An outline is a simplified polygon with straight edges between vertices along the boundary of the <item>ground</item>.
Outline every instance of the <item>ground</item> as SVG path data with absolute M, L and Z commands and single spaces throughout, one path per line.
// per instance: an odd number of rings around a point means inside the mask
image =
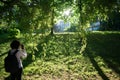
M 27 58 L 23 60 L 24 69 L 23 78 L 25 80 L 120 80 L 120 58 L 119 60 L 120 52 L 120 43 L 119 45 L 120 39 L 120 33 L 118 32 L 93 32 L 87 34 L 87 46 L 85 50 L 82 54 L 78 53 L 80 52 L 80 47 L 81 43 L 80 40 L 76 34 L 66 34 L 68 35 L 62 34 L 58 34 L 54 35 L 54 37 L 49 36 L 40 38 L 40 42 L 39 40 L 37 44 L 37 50 L 34 51 L 34 58 L 30 51 L 29 45 L 26 46 L 27 52 L 28 52 L 28 56 Z M 1 61 L 0 64 L 0 80 L 4 80 L 4 78 L 9 76 L 9 73 L 6 73 L 4 70 L 4 59 L 7 53 L 7 49 L 9 49 L 9 45 L 11 40 L 1 40 L 4 38 L 1 38 L 0 43 L 0 49 L 1 47 L 0 54 Z M 21 40 L 24 38 L 20 39 Z

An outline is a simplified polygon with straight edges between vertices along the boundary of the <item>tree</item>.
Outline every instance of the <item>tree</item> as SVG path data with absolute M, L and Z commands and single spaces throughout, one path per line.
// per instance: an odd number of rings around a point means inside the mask
M 101 21 L 101 26 L 100 30 L 112 30 L 110 31 L 116 30 L 120 30 L 120 23 L 119 25 L 120 21 L 120 13 L 118 8 L 116 9 L 114 9 L 114 11 L 112 13 L 108 14 L 108 18 L 105 20 Z
M 86 0 L 54 0 L 31 0 L 27 1 L 19 0 L 11 0 L 7 1 L 1 0 L 0 3 L 0 16 L 2 20 L 4 19 L 6 21 L 10 23 L 13 20 L 18 19 L 20 19 L 17 22 L 18 24 L 21 23 L 20 27 L 21 26 L 27 22 L 27 25 L 24 25 L 23 29 L 24 28 L 28 25 L 27 29 L 31 24 L 35 24 L 33 26 L 35 27 L 39 23 L 45 25 L 53 25 L 54 21 L 51 21 L 54 19 L 49 17 L 53 17 L 55 18 L 57 10 L 58 11 L 63 11 L 61 10 L 67 6 L 73 6 L 77 4 L 79 4 L 73 9 L 77 8 L 77 6 L 79 7 L 77 11 L 76 9 L 76 13 L 80 13 L 80 17 L 82 17 L 82 24 L 86 24 L 86 22 L 94 21 L 96 18 L 97 16 L 100 19 L 105 19 L 107 16 L 107 14 L 112 12 L 115 8 L 115 6 L 120 6 L 116 3 L 119 1 L 115 0 L 110 0 L 112 1 L 106 0 Z M 23 21 L 24 19 L 25 21 L 25 22 Z M 62 5 L 62 9 L 61 7 Z M 80 12 L 79 10 L 80 8 Z M 41 19 L 41 23 L 40 21 Z
M 38 30 L 39 30 L 38 32 L 40 32 L 44 34 L 51 32 L 49 33 L 53 34 L 53 26 L 56 21 L 61 18 L 65 20 L 67 20 L 67 18 L 65 16 L 61 15 L 64 10 L 68 8 L 72 7 L 73 10 L 74 8 L 74 13 L 71 15 L 69 16 L 72 17 L 77 18 L 76 23 L 77 21 L 79 25 L 78 30 L 81 31 L 82 41 L 83 41 L 82 44 L 85 44 L 86 47 L 86 42 L 85 33 L 84 29 L 90 22 L 95 20 L 98 19 L 102 20 L 107 18 L 108 14 L 112 13 L 116 6 L 119 7 L 118 2 L 117 0 L 0 0 L 0 20 L 3 24 L 3 22 L 6 24 L 7 28 L 16 28 L 20 30 L 20 32 L 27 34 L 28 32 L 30 39 L 34 37 L 32 34 L 32 33 L 36 32 L 37 35 L 37 29 Z M 73 20 L 69 18 L 72 23 Z M 0 27 L 4 27 L 5 26 L 1 26 L 0 24 Z

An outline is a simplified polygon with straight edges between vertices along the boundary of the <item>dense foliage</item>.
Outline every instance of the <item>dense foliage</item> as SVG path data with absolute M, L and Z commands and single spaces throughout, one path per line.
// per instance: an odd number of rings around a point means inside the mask
M 96 55 L 93 54 L 98 52 L 97 50 L 103 49 L 102 50 L 103 52 L 101 52 L 103 55 L 97 54 L 101 56 L 99 59 L 98 57 L 99 66 L 103 65 L 104 66 L 103 70 L 107 73 L 107 71 L 110 75 L 111 76 L 111 71 L 106 70 L 107 63 L 106 65 L 101 58 L 102 57 L 104 57 L 104 47 L 102 45 L 106 45 L 110 44 L 110 51 L 113 46 L 110 41 L 109 43 L 104 44 L 105 39 L 100 47 L 98 45 L 100 45 L 102 41 L 103 37 L 97 38 L 96 39 L 97 35 L 90 36 L 90 39 L 87 33 L 86 35 L 86 33 L 85 28 L 88 27 L 91 22 L 106 20 L 108 20 L 106 25 L 113 20 L 110 26 L 114 27 L 115 23 L 119 23 L 115 16 L 118 15 L 120 11 L 119 0 L 0 0 L 0 48 L 1 46 L 0 55 L 1 60 L 3 60 L 6 54 L 6 50 L 9 49 L 9 45 L 11 41 L 12 40 L 18 38 L 25 46 L 28 54 L 28 58 L 23 63 L 26 68 L 25 71 L 26 78 L 27 80 L 27 76 L 35 75 L 42 76 L 42 74 L 46 76 L 46 74 L 50 74 L 56 76 L 57 76 L 58 79 L 61 75 L 67 74 L 67 75 L 69 79 L 69 75 L 74 73 L 74 78 L 72 79 L 86 79 L 91 78 L 91 73 L 93 78 L 95 76 L 99 79 L 98 73 L 96 76 L 97 71 L 95 69 L 92 65 L 93 63 L 94 66 L 94 59 L 90 57 L 93 56 L 96 58 Z M 55 23 L 61 19 L 65 21 L 65 22 L 70 21 L 72 25 L 73 26 L 67 30 L 77 30 L 77 32 L 75 33 L 54 33 L 53 31 L 53 27 Z M 8 74 L 4 72 L 3 66 L 1 67 L 0 65 L 0 69 L 2 77 L 0 75 L 0 79 L 2 79 Z M 90 52 L 84 52 L 85 53 L 89 53 L 92 55 L 88 55 L 86 54 L 81 55 L 78 53 L 84 53 L 82 52 L 86 50 L 85 49 Z M 113 39 L 113 42 L 116 43 L 115 48 L 117 52 L 116 47 L 120 48 L 119 47 L 118 42 Z M 116 61 L 115 65 L 119 65 L 119 62 L 118 62 L 113 58 L 113 66 Z M 66 10 L 70 10 L 70 14 L 64 14 Z M 118 10 L 117 14 L 113 12 L 117 9 L 119 9 Z M 110 58 L 109 53 L 108 52 L 108 56 L 104 58 Z M 116 77 L 115 73 L 112 73 L 113 76 L 116 78 Z M 92 45 L 96 42 L 98 42 L 97 45 Z M 91 49 L 93 46 L 96 48 L 92 50 Z M 118 74 L 119 72 L 119 67 L 114 69 L 118 69 Z M 119 36 L 117 36 L 117 40 L 119 40 Z M 0 64 L 1 65 L 3 65 L 3 61 Z M 116 22 L 113 22 L 115 18 Z M 75 29 L 74 26 L 78 26 Z M 65 79 L 64 75 L 62 79 Z M 92 63 L 91 65 L 90 61 L 90 59 Z M 111 40 L 111 37 L 108 38 Z M 101 35 L 103 34 L 105 33 L 101 33 Z M 90 58 L 86 58 L 86 57 L 86 56 Z M 100 76 L 102 76 L 101 74 L 100 72 Z M 119 58 L 117 58 L 118 60 L 119 61 Z M 84 55 L 85 57 L 82 56 Z M 81 75 L 80 77 L 78 76 Z M 34 77 L 33 80 L 35 79 Z
M 65 80 L 63 79 L 68 80 L 72 79 L 75 80 L 80 79 L 87 80 L 85 79 L 97 80 L 95 79 L 102 80 L 119 80 L 120 78 L 120 67 L 119 69 L 120 63 L 120 57 L 119 59 L 120 53 L 120 44 L 118 44 L 118 43 L 120 39 L 120 32 L 93 32 L 89 34 L 88 33 L 87 38 L 88 44 L 86 49 L 83 55 L 80 55 L 78 52 L 80 51 L 81 43 L 78 37 L 80 35 L 72 34 L 57 34 L 53 36 L 46 36 L 48 37 L 42 36 L 42 35 L 38 37 L 38 44 L 34 44 L 34 46 L 37 46 L 39 50 L 36 49 L 35 53 L 33 54 L 36 56 L 35 59 L 32 59 L 32 48 L 30 47 L 32 44 L 32 41 L 36 40 L 33 38 L 34 40 L 30 41 L 31 43 L 31 44 L 25 44 L 25 47 L 27 51 L 28 55 L 28 56 L 23 62 L 24 70 L 23 79 L 26 80 L 52 80 L 54 79 L 59 80 L 57 79 Z M 3 65 L 4 63 L 4 59 L 7 54 L 7 50 L 10 49 L 9 46 L 11 40 L 1 39 L 2 34 L 1 36 L 0 34 L 0 60 L 1 58 L 0 67 L 0 79 L 3 80 L 7 77 L 9 76 L 9 74 L 5 72 Z M 19 39 L 23 42 L 24 39 Z M 27 35 L 26 36 L 26 38 L 29 38 Z
M 106 31 L 104 30 L 115 31 L 120 31 L 120 23 L 119 25 L 120 21 L 120 12 L 118 7 L 117 9 L 112 12 L 113 13 L 108 14 L 108 19 L 103 21 L 101 21 L 101 25 L 100 30 Z
M 13 26 L 18 28 L 19 30 L 24 32 L 30 30 L 34 30 L 39 29 L 43 32 L 47 30 L 45 29 L 49 30 L 49 27 L 52 27 L 57 20 L 55 19 L 62 18 L 66 18 L 62 16 L 63 11 L 67 9 L 71 9 L 74 13 L 69 16 L 71 17 L 76 17 L 80 16 L 80 19 L 78 18 L 78 22 L 80 20 L 81 22 L 81 23 L 85 25 L 87 21 L 88 22 L 93 21 L 97 19 L 105 19 L 107 16 L 107 14 L 112 12 L 117 6 L 119 9 L 119 0 L 99 0 L 64 0 L 25 0 L 27 1 L 21 0 L 10 0 L 4 1 L 6 0 L 1 0 L 0 3 L 0 20 L 4 27 L 13 27 Z
M 119 0 L 111 0 L 109 4 L 109 0 L 87 0 L 25 0 L 1 0 L 0 3 L 0 29 L 5 36 L 5 32 L 6 33 L 8 38 L 12 38 L 12 39 L 16 38 L 20 38 L 22 37 L 24 43 L 29 44 L 30 47 L 32 51 L 31 54 L 32 54 L 36 53 L 34 51 L 38 49 L 39 50 L 37 47 L 39 39 L 39 35 L 42 35 L 44 39 L 44 37 L 49 37 L 50 35 L 48 34 L 54 34 L 53 30 L 53 26 L 57 21 L 61 19 L 65 21 L 69 21 L 68 20 L 73 24 L 71 25 L 77 26 L 77 28 L 74 28 L 79 32 L 74 34 L 79 35 L 78 38 L 80 39 L 81 43 L 80 53 L 82 53 L 84 51 L 87 44 L 87 42 L 86 33 L 84 28 L 88 27 L 89 26 L 88 24 L 92 21 L 101 20 L 107 18 L 108 13 L 112 13 L 113 11 L 113 9 L 119 8 Z M 70 12 L 70 14 L 68 15 L 63 12 L 67 11 L 68 9 Z M 68 31 L 71 29 L 75 29 L 71 27 Z M 46 44 L 47 45 L 45 41 L 44 44 Z M 50 46 L 52 46 L 51 44 Z

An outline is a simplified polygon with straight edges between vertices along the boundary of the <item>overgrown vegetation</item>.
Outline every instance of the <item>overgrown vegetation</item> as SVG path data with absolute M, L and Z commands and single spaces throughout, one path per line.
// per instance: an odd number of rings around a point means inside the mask
M 69 34 L 55 34 L 54 36 L 48 35 L 40 35 L 38 39 L 38 41 L 34 41 L 38 44 L 32 44 L 31 41 L 24 41 L 24 39 L 22 38 L 18 39 L 21 41 L 26 44 L 25 45 L 28 53 L 28 57 L 26 59 L 25 58 L 23 63 L 24 65 L 24 74 L 23 76 L 24 80 L 59 80 L 57 79 L 64 80 L 69 80 L 73 79 L 74 80 L 78 79 L 87 80 L 85 79 L 94 80 L 119 80 L 120 78 L 120 67 L 119 69 L 120 63 L 119 55 L 120 51 L 119 49 L 120 47 L 119 41 L 120 39 L 120 33 L 118 32 L 92 32 L 87 35 L 87 43 L 88 41 L 87 47 L 83 54 L 80 54 L 81 40 L 80 39 L 77 35 L 73 33 Z M 3 63 L 4 57 L 5 57 L 7 53 L 5 52 L 9 49 L 9 45 L 11 41 L 10 39 L 4 41 L 4 39 L 1 39 L 0 46 L 0 56 L 1 60 L 0 67 L 0 79 L 3 80 L 4 78 L 9 76 L 9 74 L 4 71 Z M 32 48 L 34 51 L 34 57 L 31 55 L 33 55 Z M 29 46 L 34 45 L 34 49 Z M 36 39 L 34 38 L 33 37 L 34 40 L 33 41 Z
M 1 61 L 0 66 L 0 79 L 3 79 L 9 75 L 4 70 L 3 65 L 3 61 L 9 47 L 10 42 L 14 39 L 19 39 L 26 47 L 28 53 L 28 57 L 24 61 L 24 63 L 23 63 L 25 67 L 24 72 L 25 70 L 24 76 L 23 76 L 25 80 L 34 79 L 32 80 L 39 79 L 63 79 L 97 79 L 103 79 L 107 80 L 108 78 L 112 79 L 119 79 L 119 76 L 111 70 L 114 68 L 113 65 L 119 66 L 119 59 L 111 54 L 113 52 L 119 52 L 119 44 L 115 42 L 120 42 L 119 41 L 119 33 L 117 32 L 115 33 L 111 32 L 106 33 L 102 32 L 98 33 L 94 33 L 86 34 L 85 28 L 89 27 L 89 24 L 98 20 L 102 21 L 103 20 L 108 20 L 107 24 L 113 27 L 115 23 L 116 25 L 120 23 L 117 21 L 116 17 L 113 12 L 116 11 L 118 15 L 120 11 L 119 0 L 110 0 L 112 1 L 106 0 L 0 0 L 0 49 L 1 47 L 0 54 Z M 65 21 L 65 22 L 69 21 L 74 26 L 76 26 L 76 28 L 72 27 L 67 31 L 70 31 L 76 29 L 77 33 L 69 33 L 65 34 L 63 33 L 59 34 L 55 34 L 53 30 L 54 24 L 61 19 Z M 119 74 L 119 67 L 115 67 L 117 68 L 113 70 Z M 66 14 L 63 13 L 69 9 L 70 13 L 70 15 Z M 109 62 L 113 62 L 113 64 L 112 65 L 106 64 Z M 113 22 L 112 24 L 109 24 L 109 20 Z M 104 50 L 104 48 L 109 51 L 108 52 Z M 119 53 L 114 55 L 119 56 Z M 113 46 L 118 47 L 114 49 Z M 112 15 L 114 17 L 108 17 Z M 103 69 L 103 73 L 101 69 L 101 67 Z M 109 42 L 114 42 L 114 43 L 109 44 L 111 43 Z M 114 23 L 114 19 L 116 19 L 116 20 Z M 119 24 L 118 26 L 117 28 L 119 28 Z

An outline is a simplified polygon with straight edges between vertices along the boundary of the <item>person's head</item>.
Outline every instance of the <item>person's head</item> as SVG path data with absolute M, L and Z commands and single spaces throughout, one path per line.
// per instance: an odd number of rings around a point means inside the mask
M 14 49 L 18 49 L 20 46 L 20 42 L 17 40 L 13 40 L 10 45 L 11 48 Z

